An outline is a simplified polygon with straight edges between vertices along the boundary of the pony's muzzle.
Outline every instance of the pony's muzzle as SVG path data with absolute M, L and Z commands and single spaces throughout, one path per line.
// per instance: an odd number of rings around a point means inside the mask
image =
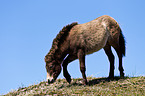
M 54 82 L 54 79 L 50 80 L 48 78 L 48 84 L 50 84 Z
M 51 77 L 48 72 L 47 74 L 47 78 L 48 84 L 53 83 L 55 80 L 52 75 Z

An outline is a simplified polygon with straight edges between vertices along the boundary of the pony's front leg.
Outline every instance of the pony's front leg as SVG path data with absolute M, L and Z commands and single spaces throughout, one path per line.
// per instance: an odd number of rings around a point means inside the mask
M 85 71 L 86 71 L 85 62 L 85 52 L 81 49 L 78 50 L 78 55 L 77 53 L 80 65 L 80 70 L 82 74 L 83 78 L 83 84 L 86 85 L 87 85 L 87 81 Z
M 62 65 L 63 67 L 63 74 L 69 84 L 71 83 L 71 77 L 67 70 L 67 67 L 70 62 L 78 58 L 76 57 L 78 56 L 72 55 L 69 54 L 64 61 Z

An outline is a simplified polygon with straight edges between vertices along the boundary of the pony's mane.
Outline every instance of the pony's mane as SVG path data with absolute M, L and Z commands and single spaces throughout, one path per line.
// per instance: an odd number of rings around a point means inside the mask
M 68 35 L 68 34 L 72 27 L 78 24 L 77 22 L 73 22 L 72 24 L 68 24 L 67 26 L 64 26 L 62 30 L 58 33 L 56 37 L 53 41 L 52 46 L 49 52 L 45 57 L 45 63 L 47 61 L 51 61 L 52 58 L 55 58 L 53 57 L 56 52 L 59 48 L 60 44 L 62 44 L 63 41 L 64 43 L 64 41 Z

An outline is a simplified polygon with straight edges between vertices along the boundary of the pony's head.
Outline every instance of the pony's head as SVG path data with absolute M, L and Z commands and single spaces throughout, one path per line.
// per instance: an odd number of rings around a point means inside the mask
M 49 84 L 54 82 L 57 78 L 59 75 L 61 71 L 61 64 L 60 64 L 54 60 L 52 61 L 46 61 L 46 65 L 47 75 L 47 80 Z

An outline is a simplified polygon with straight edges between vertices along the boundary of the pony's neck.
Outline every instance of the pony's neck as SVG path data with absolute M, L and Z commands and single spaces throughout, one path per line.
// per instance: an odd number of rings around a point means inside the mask
M 46 61 L 52 62 L 54 60 L 61 64 L 61 63 L 67 54 L 68 49 L 69 47 L 68 48 L 69 45 L 67 39 L 67 37 L 72 27 L 78 24 L 76 21 L 75 23 L 73 23 L 64 27 L 63 28 L 56 37 L 53 41 L 52 47 L 48 54 L 45 56 L 45 61 L 48 62 Z
M 55 57 L 55 61 L 57 61 L 60 65 L 68 53 L 67 50 L 63 50 L 62 48 L 59 48 L 57 52 L 56 50 L 55 56 L 53 57 Z
M 69 45 L 69 43 L 67 39 L 66 40 L 65 42 L 61 42 L 63 43 L 58 46 L 54 46 L 56 45 L 52 46 L 52 47 L 49 52 L 45 57 L 45 62 L 52 62 L 53 61 L 59 63 L 57 64 L 61 64 L 64 59 L 68 53 Z M 55 43 L 55 42 L 54 41 L 54 43 Z

